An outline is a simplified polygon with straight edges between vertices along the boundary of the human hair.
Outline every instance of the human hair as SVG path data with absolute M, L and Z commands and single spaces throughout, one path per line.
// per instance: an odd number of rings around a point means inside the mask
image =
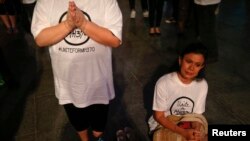
M 207 47 L 203 44 L 200 42 L 193 42 L 195 43 L 191 43 L 186 46 L 181 52 L 179 56 L 182 60 L 183 58 L 186 54 L 192 53 L 199 54 L 201 54 L 204 58 L 204 64 L 203 64 L 204 66 L 199 72 L 197 76 L 196 75 L 196 80 L 200 80 L 204 78 L 205 78 L 205 68 L 207 61 L 208 54 Z M 180 66 L 178 70 L 179 72 L 180 70 Z

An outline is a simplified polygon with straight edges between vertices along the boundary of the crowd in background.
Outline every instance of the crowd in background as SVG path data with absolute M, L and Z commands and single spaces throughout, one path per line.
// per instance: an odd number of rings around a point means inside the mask
M 1 22 L 6 30 L 6 33 L 10 35 L 13 34 L 18 34 L 20 30 L 20 28 L 22 28 L 26 31 L 24 32 L 30 33 L 30 29 L 32 17 L 33 12 L 35 4 L 36 4 L 36 0 L 0 0 L 0 16 Z M 3 86 L 6 82 L 6 81 L 13 84 L 12 80 L 10 80 L 9 76 L 3 75 L 4 74 L 8 73 L 9 70 L 8 70 L 6 62 L 4 61 L 5 59 L 3 55 L 1 48 L 0 50 L 0 55 L 1 65 L 4 67 L 1 67 L 0 72 L 0 86 Z

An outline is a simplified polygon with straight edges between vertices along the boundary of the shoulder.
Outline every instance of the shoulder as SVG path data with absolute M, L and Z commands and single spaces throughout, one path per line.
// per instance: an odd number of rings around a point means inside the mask
M 171 72 L 173 73 L 169 73 L 162 76 L 158 79 L 157 84 L 157 85 L 161 85 L 166 84 L 173 82 L 176 78 L 176 72 Z
M 202 79 L 198 81 L 196 81 L 196 85 L 200 86 L 200 87 L 208 89 L 206 88 L 208 88 L 208 84 L 205 78 Z
M 200 83 L 203 85 L 208 86 L 207 80 L 204 78 L 203 78 Z
M 39 13 L 47 13 L 52 14 L 50 10 L 53 9 L 54 5 L 56 2 L 56 0 L 37 0 L 34 11 L 34 13 L 40 12 Z M 38 14 L 40 15 L 42 14 Z

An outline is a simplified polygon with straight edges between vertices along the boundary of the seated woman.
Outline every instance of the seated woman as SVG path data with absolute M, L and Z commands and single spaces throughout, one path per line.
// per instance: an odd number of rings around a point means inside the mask
M 150 131 L 153 131 L 153 141 L 173 141 L 180 140 L 184 141 L 187 140 L 198 141 L 207 140 L 207 122 L 204 116 L 202 115 L 205 111 L 205 106 L 208 89 L 208 84 L 204 77 L 204 70 L 206 62 L 207 54 L 207 49 L 203 44 L 199 43 L 191 43 L 183 50 L 178 59 L 179 66 L 177 70 L 173 72 L 166 74 L 159 79 L 156 84 L 154 93 L 153 106 L 153 116 L 149 120 Z

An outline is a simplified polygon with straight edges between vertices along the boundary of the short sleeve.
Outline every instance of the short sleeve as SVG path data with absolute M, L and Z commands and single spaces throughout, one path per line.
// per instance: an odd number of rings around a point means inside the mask
M 166 105 L 168 97 L 167 94 L 168 93 L 166 87 L 164 79 L 163 80 L 162 78 L 158 80 L 155 87 L 154 94 L 153 106 L 153 110 L 160 111 L 166 111 L 167 107 L 167 103 Z
M 50 26 L 49 17 L 49 13 L 51 5 L 51 1 L 53 0 L 38 0 L 35 6 L 33 14 L 31 27 L 31 31 L 35 39 L 39 33 L 45 28 Z
M 198 100 L 196 101 L 196 105 L 194 111 L 195 113 L 200 114 L 204 113 L 205 111 L 206 101 L 208 90 L 208 85 L 206 80 L 204 79 L 201 83 L 200 94 L 199 94 L 200 96 Z
M 123 22 L 122 17 L 123 19 L 122 14 L 120 8 L 116 0 L 106 0 L 105 3 L 106 1 L 106 6 L 105 23 L 105 27 L 109 29 L 114 35 L 122 41 L 122 28 Z

